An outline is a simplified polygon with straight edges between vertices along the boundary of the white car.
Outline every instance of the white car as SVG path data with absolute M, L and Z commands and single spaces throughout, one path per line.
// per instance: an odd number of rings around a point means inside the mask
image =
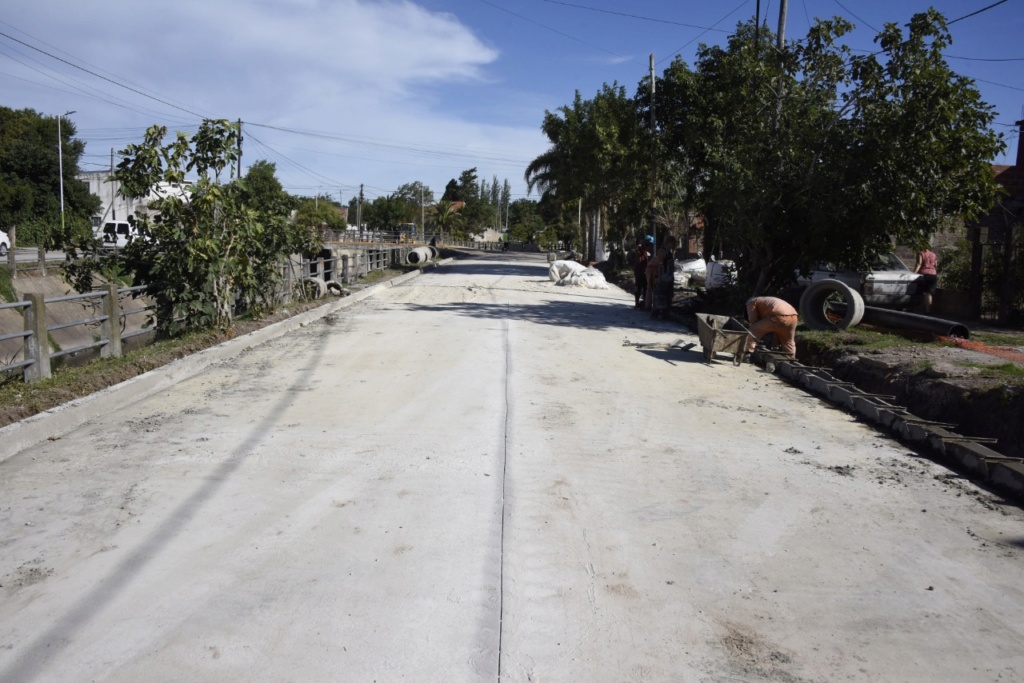
M 833 279 L 841 281 L 860 294 L 867 306 L 905 309 L 917 305 L 921 297 L 920 282 L 923 276 L 913 272 L 892 252 L 879 257 L 869 270 L 862 271 L 850 270 L 827 263 L 820 263 L 806 275 L 798 278 L 796 300 L 805 287 L 820 280 Z
M 9 237 L 7 233 L 3 231 L 0 231 L 0 258 L 6 257 L 11 246 Z

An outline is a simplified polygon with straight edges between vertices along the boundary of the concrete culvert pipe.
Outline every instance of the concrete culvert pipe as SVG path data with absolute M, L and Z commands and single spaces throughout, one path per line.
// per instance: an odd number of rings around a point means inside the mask
M 812 330 L 826 330 L 845 329 L 859 324 L 863 318 L 865 306 L 860 294 L 841 281 L 832 278 L 814 283 L 807 287 L 800 299 L 799 312 L 805 324 Z
M 428 262 L 431 258 L 431 253 L 429 248 L 425 247 L 418 247 L 411 250 L 406 257 L 407 263 L 411 265 L 416 265 Z
M 323 279 L 315 277 L 304 277 L 297 283 L 306 298 L 317 300 L 321 298 L 327 294 L 328 288 L 326 283 Z
M 348 294 L 340 283 L 335 280 L 330 280 L 325 283 L 328 292 L 333 295 L 338 296 L 345 296 Z
M 431 257 L 431 258 L 435 258 L 439 256 L 440 253 L 438 249 L 434 246 L 427 246 L 429 247 L 425 247 L 430 251 Z

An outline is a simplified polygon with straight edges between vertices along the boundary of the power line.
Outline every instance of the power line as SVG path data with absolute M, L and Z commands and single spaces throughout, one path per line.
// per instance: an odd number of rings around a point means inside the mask
M 672 59 L 688 46 L 734 14 L 747 4 L 749 3 L 749 0 L 743 0 L 739 5 L 712 25 L 712 27 L 705 30 L 680 47 L 672 51 L 669 56 L 657 62 L 658 66 L 669 59 Z
M 673 21 L 669 20 L 643 16 L 598 8 L 581 5 L 557 0 L 544 0 L 544 2 L 580 9 L 593 12 L 614 15 L 639 20 L 691 28 L 700 29 L 707 31 L 719 31 L 725 33 L 729 33 L 726 30 Z
M 834 0 L 835 3 L 846 12 L 876 33 L 879 33 L 879 30 L 855 14 L 845 6 L 838 0 Z
M 1005 3 L 1008 0 L 999 0 L 999 1 L 980 9 L 976 11 L 960 17 L 951 21 L 947 22 L 947 26 L 973 16 L 975 16 L 988 10 Z
M 202 119 L 210 118 L 147 93 L 119 82 L 73 63 L 65 59 L 29 44 L 4 32 L 0 31 L 0 36 L 2 36 L 74 68 L 147 98 Z
M 512 11 L 495 4 L 486 0 L 480 0 L 478 1 L 495 9 L 505 12 L 522 20 L 540 27 L 544 29 L 575 41 L 587 46 L 601 51 L 620 59 L 627 59 L 625 56 L 618 54 L 598 45 L 593 44 L 558 30 Z

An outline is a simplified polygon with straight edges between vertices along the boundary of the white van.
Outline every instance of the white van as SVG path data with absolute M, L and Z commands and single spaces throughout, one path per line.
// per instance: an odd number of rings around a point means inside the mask
M 94 229 L 96 237 L 102 241 L 104 248 L 113 249 L 119 249 L 125 247 L 130 240 L 138 236 L 138 232 L 136 228 L 127 221 L 107 221 L 102 226 Z

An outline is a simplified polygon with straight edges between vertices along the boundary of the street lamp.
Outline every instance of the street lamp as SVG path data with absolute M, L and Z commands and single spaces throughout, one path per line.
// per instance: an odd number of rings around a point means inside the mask
M 61 237 L 62 241 L 65 233 L 64 206 L 63 177 L 62 152 L 61 118 L 77 113 L 74 111 L 69 111 L 58 117 L 58 150 L 59 172 L 60 198 L 61 226 Z

